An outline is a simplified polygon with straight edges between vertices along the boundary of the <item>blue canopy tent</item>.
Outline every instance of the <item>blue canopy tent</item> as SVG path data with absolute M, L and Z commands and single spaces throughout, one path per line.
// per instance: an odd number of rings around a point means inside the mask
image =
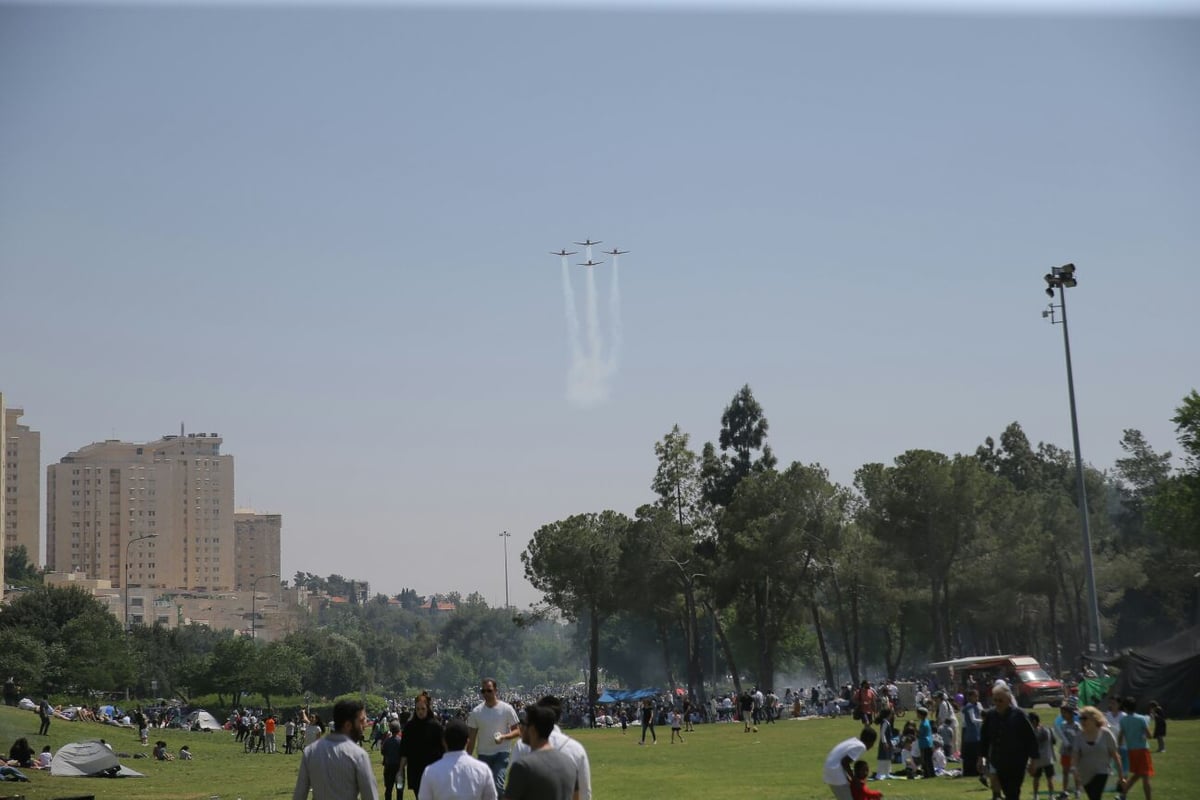
M 621 702 L 639 701 L 646 698 L 653 698 L 660 694 L 659 690 L 652 688 L 644 688 L 636 690 L 627 690 L 611 689 L 604 691 L 602 695 L 598 698 L 597 703 L 606 705 Z

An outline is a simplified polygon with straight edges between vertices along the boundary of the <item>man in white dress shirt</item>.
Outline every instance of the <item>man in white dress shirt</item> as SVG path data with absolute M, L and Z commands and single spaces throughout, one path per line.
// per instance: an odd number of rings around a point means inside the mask
M 497 800 L 494 777 L 488 765 L 472 757 L 465 752 L 469 734 L 466 723 L 455 718 L 447 723 L 443 735 L 446 751 L 440 760 L 425 767 L 417 800 Z

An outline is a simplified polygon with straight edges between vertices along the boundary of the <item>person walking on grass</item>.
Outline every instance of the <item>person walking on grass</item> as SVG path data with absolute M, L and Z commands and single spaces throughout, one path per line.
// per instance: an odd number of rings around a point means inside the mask
M 675 743 L 676 736 L 681 744 L 684 742 L 681 731 L 682 725 L 682 717 L 679 711 L 673 709 L 670 713 L 671 739 L 671 744 Z
M 1011 691 L 1006 683 L 997 681 L 992 691 L 993 707 L 986 712 L 981 729 L 980 751 L 981 755 L 980 762 L 985 756 L 990 767 L 994 768 L 998 787 L 1005 800 L 1020 800 L 1021 788 L 1027 769 L 1031 776 L 1034 772 L 1033 762 L 1038 758 L 1037 743 L 1033 728 L 1024 712 L 1016 706 Z
M 510 756 L 511 741 L 520 737 L 517 713 L 511 705 L 499 699 L 496 681 L 491 677 L 482 679 L 481 686 L 482 702 L 475 706 L 467 717 L 469 737 L 466 748 L 468 754 L 476 753 L 479 759 L 492 769 L 498 796 L 502 793 Z
M 656 744 L 657 740 L 655 730 L 654 712 L 655 710 L 652 701 L 648 698 L 642 700 L 641 713 L 641 717 L 642 735 L 639 744 L 644 745 L 647 731 L 648 729 L 652 738 L 652 743 Z
M 1116 739 L 1108 727 L 1104 714 L 1095 706 L 1086 706 L 1079 710 L 1081 732 L 1072 745 L 1071 761 L 1076 787 L 1083 786 L 1089 800 L 1102 800 L 1111 768 L 1115 764 L 1118 770 L 1119 785 L 1124 783 L 1124 774 Z
M 1129 769 L 1129 777 L 1122 793 L 1128 793 L 1137 782 L 1142 781 L 1144 795 L 1147 800 L 1151 800 L 1152 796 L 1151 778 L 1154 774 L 1152 759 L 1148 745 L 1148 738 L 1151 733 L 1150 723 L 1147 717 L 1136 712 L 1136 702 L 1134 697 L 1127 697 L 1122 700 L 1122 710 L 1125 715 L 1121 718 L 1118 739 L 1118 749 L 1124 746 L 1128 753 Z
M 422 778 L 421 787 L 417 795 L 418 800 L 497 800 L 495 782 L 490 768 L 484 763 L 468 755 L 465 750 L 469 735 L 467 726 L 462 720 L 452 719 L 445 726 L 443 736 L 446 750 L 439 760 L 425 768 Z
M 301 757 L 296 783 L 293 793 L 293 800 L 307 800 L 311 788 L 313 800 L 378 800 L 377 787 L 369 756 L 362 746 L 367 719 L 362 702 L 343 700 L 335 704 L 333 712 L 333 732 L 318 739 L 305 747 Z

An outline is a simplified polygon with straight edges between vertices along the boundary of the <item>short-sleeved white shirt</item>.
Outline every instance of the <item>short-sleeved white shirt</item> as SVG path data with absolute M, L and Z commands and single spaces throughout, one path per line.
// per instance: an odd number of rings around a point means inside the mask
M 842 742 L 835 746 L 827 756 L 824 763 L 823 778 L 824 782 L 829 785 L 848 785 L 849 783 L 841 763 L 844 758 L 848 757 L 853 761 L 858 759 L 866 750 L 866 744 L 856 736 Z
M 497 745 L 494 740 L 494 733 L 508 734 L 518 723 L 518 717 L 513 707 L 504 701 L 498 701 L 494 707 L 488 707 L 485 702 L 478 705 L 467 716 L 467 727 L 477 731 L 476 740 L 477 754 L 481 756 L 507 751 L 511 745 L 507 740 Z

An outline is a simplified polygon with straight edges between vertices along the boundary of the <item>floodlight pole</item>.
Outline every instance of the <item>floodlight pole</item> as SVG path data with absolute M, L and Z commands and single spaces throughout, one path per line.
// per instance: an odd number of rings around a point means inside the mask
M 124 571 L 125 575 L 124 586 L 124 593 L 125 597 L 123 626 L 126 633 L 130 632 L 129 611 L 129 576 L 130 548 L 134 543 L 150 539 L 157 538 L 158 533 L 152 533 L 133 538 L 128 541 L 125 552 L 125 560 Z
M 510 532 L 504 531 L 498 535 L 503 539 L 504 551 L 504 565 L 505 587 L 505 607 L 506 611 L 511 608 L 509 601 L 509 583 L 508 568 L 507 545 L 508 540 L 511 536 Z
M 1081 520 L 1085 574 L 1087 586 L 1089 610 L 1089 631 L 1093 653 L 1099 654 L 1103 652 L 1097 591 L 1096 587 L 1085 480 L 1078 425 L 1065 295 L 1065 287 L 1077 285 L 1074 276 L 1074 264 L 1061 267 L 1054 267 L 1045 279 L 1048 285 L 1047 293 L 1053 296 L 1053 289 L 1057 289 L 1063 334 L 1072 432 L 1078 494 L 1077 498 Z

